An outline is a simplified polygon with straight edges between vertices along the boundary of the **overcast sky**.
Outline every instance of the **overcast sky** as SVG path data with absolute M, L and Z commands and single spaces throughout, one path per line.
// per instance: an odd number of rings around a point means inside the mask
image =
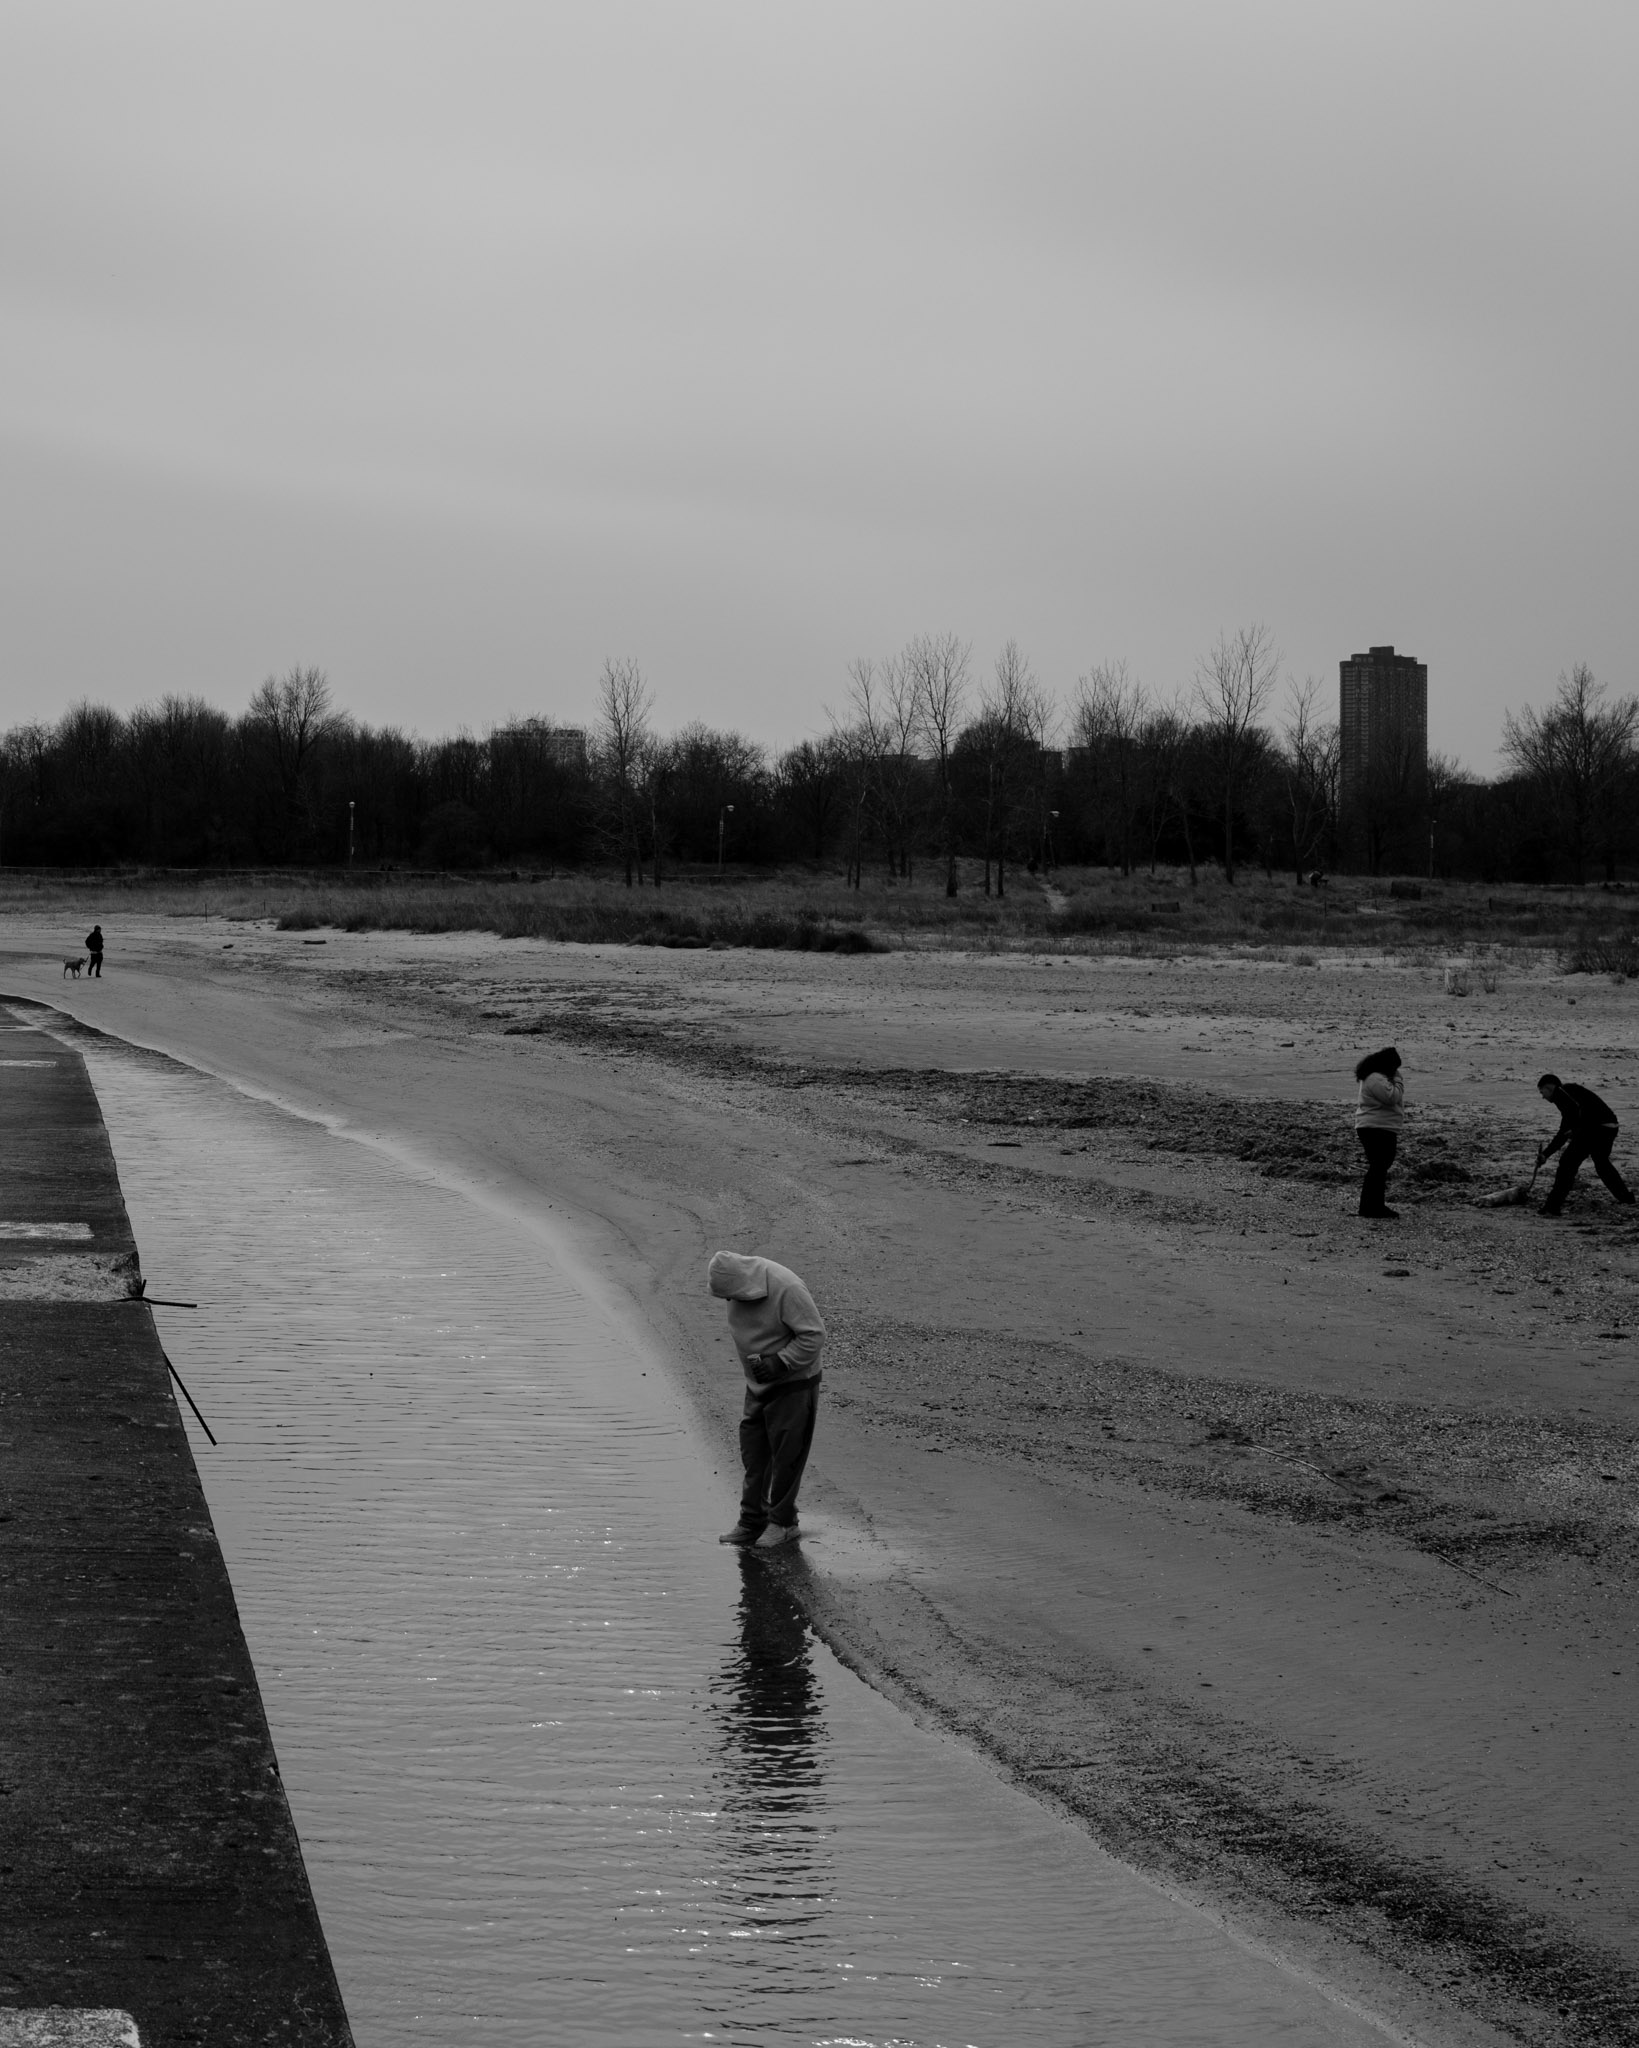
M 174 689 L 238 709 L 267 672 L 317 662 L 354 714 L 434 733 L 523 713 L 584 717 L 605 655 L 637 658 L 667 727 L 698 716 L 780 744 L 823 726 L 851 659 L 941 628 L 969 637 L 981 672 L 1010 635 L 1065 697 L 1093 662 L 1121 656 L 1158 693 L 1182 686 L 1217 631 L 1257 619 L 1335 701 L 1339 658 L 1386 640 L 1429 661 L 1431 742 L 1490 772 L 1503 707 L 1541 698 L 1571 661 L 1635 686 L 1637 8 L 1492 0 L 1094 5 L 587 4 L 8 3 L 0 34 L 0 723 L 54 715 L 83 694 L 126 708 Z

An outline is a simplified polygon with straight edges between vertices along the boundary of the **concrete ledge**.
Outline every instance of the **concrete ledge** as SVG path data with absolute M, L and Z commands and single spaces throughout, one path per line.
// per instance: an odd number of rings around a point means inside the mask
M 59 2007 L 36 2011 L 0 2012 L 0 2048 L 142 2048 L 140 2034 L 132 2015 L 112 2009 L 80 2010 Z
M 149 1309 L 82 1282 L 89 1258 L 101 1273 L 135 1276 L 136 1253 L 97 1099 L 77 1052 L 18 1027 L 21 1006 L 0 1014 L 0 1057 L 31 1063 L 0 1067 L 0 2043 L 129 2041 L 110 2025 L 136 2026 L 142 2048 L 351 2044 L 351 2035 L 314 1905 L 236 1607 Z M 4 1234 L 5 1225 L 88 1224 L 85 1232 Z M 60 2032 L 71 2021 L 104 2031 Z

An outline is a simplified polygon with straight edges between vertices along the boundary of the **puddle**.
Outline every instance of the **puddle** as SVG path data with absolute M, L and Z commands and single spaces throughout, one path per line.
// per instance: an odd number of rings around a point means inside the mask
M 1383 2033 L 1136 1879 L 956 1746 L 916 1728 L 835 1662 L 783 1592 L 777 1570 L 714 1543 L 734 1488 L 713 1474 L 674 1407 L 540 1239 L 393 1159 L 146 1054 L 107 1049 L 86 1048 L 151 1288 L 202 1307 L 155 1311 L 167 1347 L 221 1442 L 214 1451 L 185 1416 L 235 1588 L 316 1895 L 360 2048 L 573 2042 L 579 2047 L 991 2048 L 1381 2042 Z

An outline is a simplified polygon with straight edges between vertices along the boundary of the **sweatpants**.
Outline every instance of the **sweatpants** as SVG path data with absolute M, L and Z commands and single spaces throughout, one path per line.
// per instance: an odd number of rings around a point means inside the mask
M 739 1433 L 744 1478 L 739 1517 L 741 1526 L 760 1530 L 770 1522 L 791 1528 L 797 1523 L 797 1494 L 814 1436 L 820 1380 L 816 1378 L 759 1395 L 747 1388 Z
M 1359 1214 L 1363 1216 L 1381 1215 L 1386 1207 L 1386 1191 L 1387 1177 L 1397 1150 L 1398 1135 L 1395 1131 L 1376 1127 L 1358 1126 L 1355 1133 L 1365 1153 L 1367 1163 L 1360 1199 Z
M 1595 1126 L 1585 1134 L 1572 1134 L 1562 1151 L 1554 1183 L 1544 1204 L 1544 1213 L 1558 1213 L 1584 1161 L 1591 1158 L 1600 1178 L 1618 1202 L 1630 1203 L 1634 1198 L 1611 1159 L 1611 1150 L 1618 1131 L 1617 1125 Z

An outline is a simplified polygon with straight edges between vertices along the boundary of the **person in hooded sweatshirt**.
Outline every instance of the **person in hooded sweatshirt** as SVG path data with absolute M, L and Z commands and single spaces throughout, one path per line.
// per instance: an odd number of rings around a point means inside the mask
M 760 1255 L 719 1251 L 708 1264 L 710 1293 L 727 1302 L 729 1329 L 743 1369 L 746 1389 L 739 1436 L 744 1478 L 738 1523 L 719 1540 L 769 1550 L 791 1541 L 797 1530 L 797 1494 L 813 1439 L 821 1374 L 819 1358 L 827 1332 L 807 1286 L 792 1270 Z

